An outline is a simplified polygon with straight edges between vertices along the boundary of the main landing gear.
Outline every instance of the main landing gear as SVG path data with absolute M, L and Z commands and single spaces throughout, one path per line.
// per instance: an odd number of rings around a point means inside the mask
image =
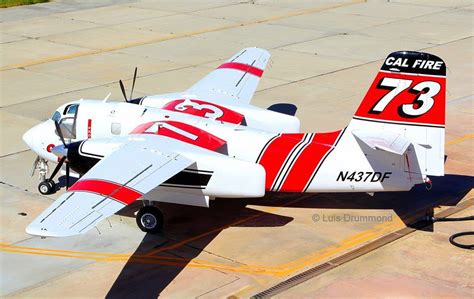
M 142 231 L 147 233 L 154 234 L 158 233 L 162 230 L 164 219 L 163 213 L 157 208 L 151 205 L 146 205 L 139 210 L 136 216 L 136 221 L 138 226 Z

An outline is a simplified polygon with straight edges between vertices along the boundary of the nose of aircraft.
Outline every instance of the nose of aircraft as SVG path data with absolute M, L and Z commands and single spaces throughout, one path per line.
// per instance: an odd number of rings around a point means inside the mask
M 48 148 L 49 149 L 56 144 L 60 143 L 59 138 L 55 133 L 54 123 L 51 121 L 46 121 L 39 124 L 25 132 L 23 136 L 23 140 L 28 146 L 31 149 L 39 156 L 48 160 L 55 161 L 57 160 L 57 157 L 49 152 Z
M 40 125 L 38 125 L 34 127 L 25 132 L 23 136 L 23 140 L 32 150 L 36 150 L 34 149 L 37 145 L 36 144 L 38 140 L 38 136 L 37 136 L 39 132 L 38 131 Z M 36 143 L 35 140 L 35 136 L 36 138 Z

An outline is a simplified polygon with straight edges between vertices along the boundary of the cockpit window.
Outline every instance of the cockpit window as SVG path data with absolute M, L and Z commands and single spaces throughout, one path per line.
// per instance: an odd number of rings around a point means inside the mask
M 72 104 L 67 106 L 66 106 L 64 110 L 64 115 L 68 114 L 72 114 L 73 115 L 77 112 L 78 104 Z
M 61 115 L 57 110 L 53 115 L 51 119 L 56 122 L 59 122 L 61 118 Z
M 57 111 L 53 116 L 53 120 L 58 121 L 62 134 L 65 139 L 76 139 L 76 123 L 78 108 L 79 104 L 70 104 L 65 107 L 62 115 Z

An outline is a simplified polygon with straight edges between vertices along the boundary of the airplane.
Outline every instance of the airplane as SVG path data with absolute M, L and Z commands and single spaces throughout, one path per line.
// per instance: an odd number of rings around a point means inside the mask
M 39 187 L 41 193 L 51 191 L 50 182 L 65 162 L 67 180 L 70 168 L 81 176 L 76 182 L 26 228 L 28 234 L 49 237 L 66 237 L 85 233 L 96 226 L 99 222 L 139 199 L 144 205 L 136 215 L 137 226 L 143 231 L 151 234 L 160 232 L 163 227 L 163 214 L 152 202 L 162 202 L 207 207 L 214 198 L 259 198 L 270 192 L 367 192 L 407 191 L 420 183 L 431 189 L 430 176 L 444 176 L 444 155 L 446 88 L 446 66 L 442 59 L 432 54 L 412 51 L 397 51 L 388 55 L 358 108 L 346 128 L 332 132 L 316 133 L 299 133 L 300 122 L 295 116 L 296 106 L 289 104 L 272 105 L 268 110 L 249 105 L 270 55 L 264 49 L 248 48 L 241 51 L 185 92 L 135 99 L 126 97 L 122 82 L 120 84 L 127 102 L 112 102 L 93 100 L 80 100 L 63 105 L 54 112 L 53 117 L 27 131 L 22 138 L 38 156 L 36 166 L 49 160 L 58 163 L 49 180 L 44 177 Z

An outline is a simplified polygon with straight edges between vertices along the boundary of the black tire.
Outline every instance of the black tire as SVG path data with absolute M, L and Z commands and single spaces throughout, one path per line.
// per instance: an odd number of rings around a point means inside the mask
M 163 220 L 164 218 L 162 212 L 157 208 L 153 206 L 145 206 L 139 210 L 136 216 L 136 221 L 139 228 L 143 231 L 147 233 L 154 234 L 161 232 L 163 225 Z
M 47 181 L 50 186 L 51 190 L 50 192 L 52 193 L 56 191 L 56 183 L 52 180 L 47 180 Z
M 38 186 L 38 190 L 41 194 L 46 195 L 51 194 L 52 192 L 52 187 L 49 183 L 48 181 L 42 181 Z

